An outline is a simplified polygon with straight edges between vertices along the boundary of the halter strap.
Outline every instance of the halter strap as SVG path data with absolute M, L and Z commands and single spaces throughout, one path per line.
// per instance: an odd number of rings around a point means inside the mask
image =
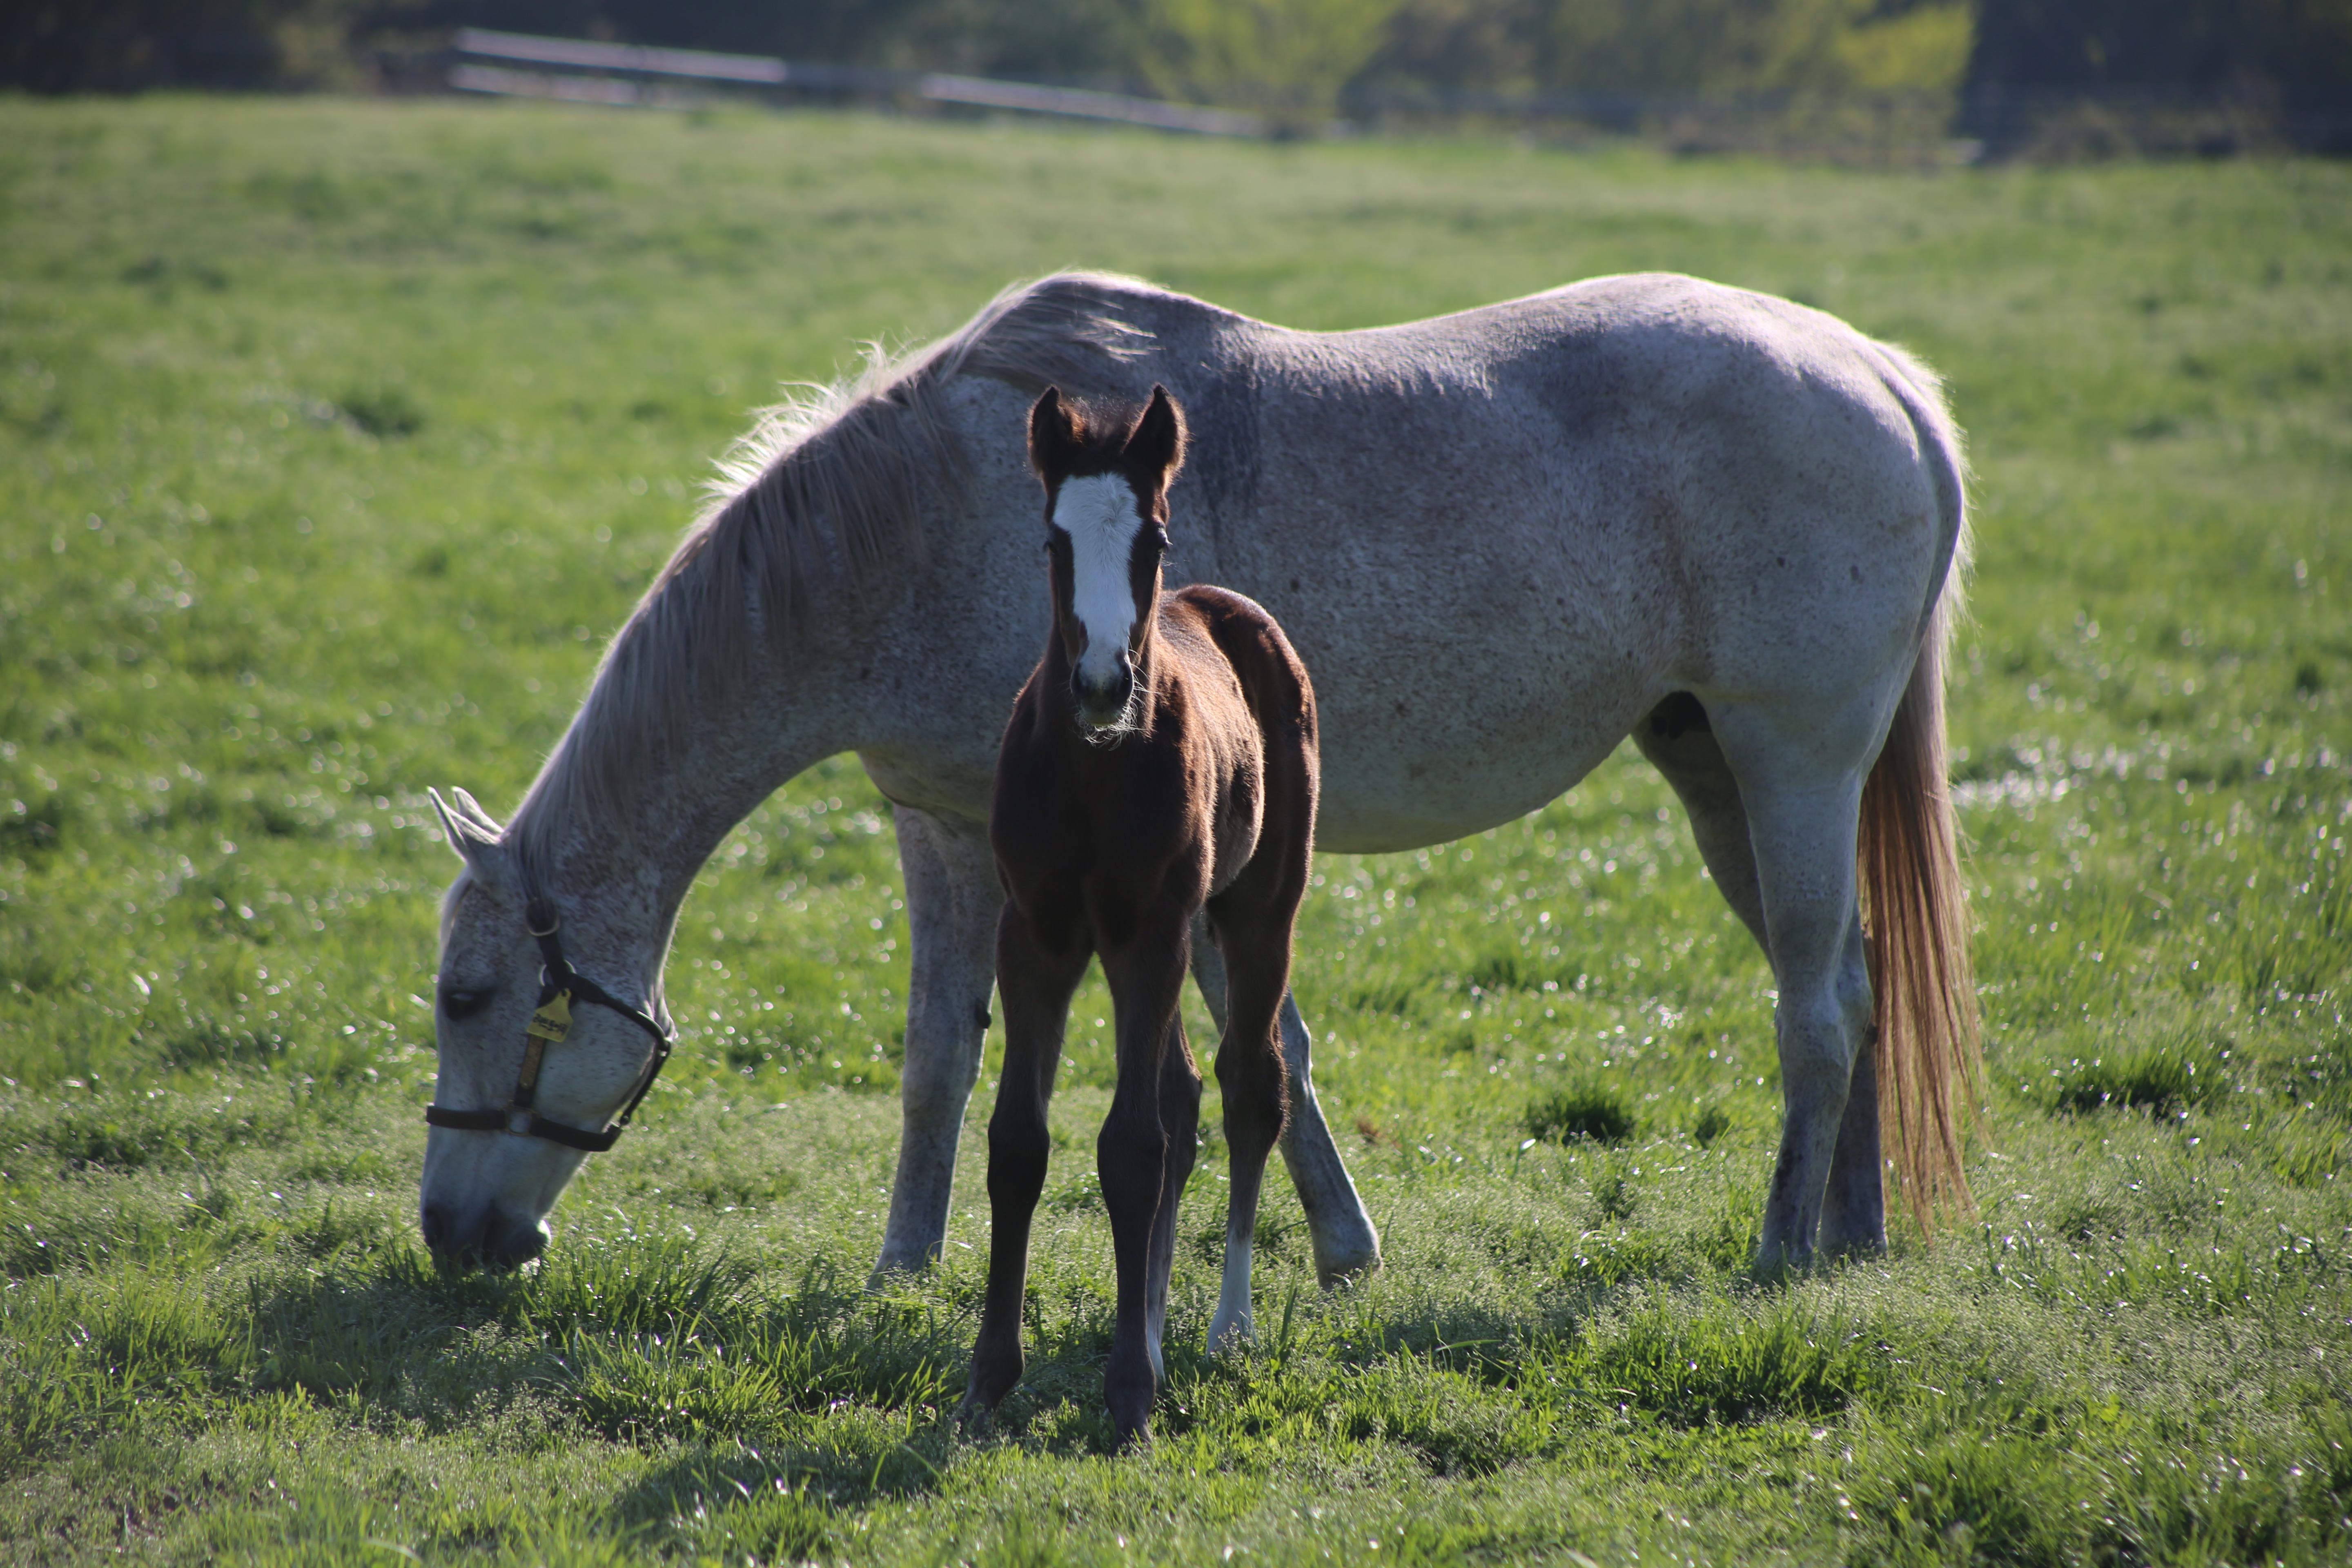
M 525 1055 L 516 1086 L 504 1110 L 461 1110 L 433 1104 L 425 1108 L 425 1120 L 431 1125 L 458 1130 L 500 1131 L 541 1138 L 587 1152 L 609 1151 L 631 1120 L 669 1057 L 676 1032 L 674 1025 L 616 997 L 572 968 L 564 956 L 560 939 L 560 919 L 550 901 L 534 894 L 526 904 L 525 921 L 542 954 L 541 987 L 530 1023 L 526 1027 Z M 619 1014 L 652 1036 L 656 1048 L 616 1120 L 601 1131 L 593 1131 L 542 1118 L 535 1110 L 536 1088 L 547 1047 L 568 1037 L 574 1000 L 595 1004 Z

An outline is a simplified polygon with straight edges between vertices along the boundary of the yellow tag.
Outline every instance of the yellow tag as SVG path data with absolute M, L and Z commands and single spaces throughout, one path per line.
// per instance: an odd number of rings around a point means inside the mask
M 566 1037 L 572 1022 L 570 1005 L 571 994 L 566 991 L 560 993 L 534 1013 L 525 1033 L 556 1043 L 562 1043 Z

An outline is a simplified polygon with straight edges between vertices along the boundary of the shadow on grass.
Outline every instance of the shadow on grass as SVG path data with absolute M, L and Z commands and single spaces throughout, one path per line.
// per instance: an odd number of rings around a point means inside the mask
M 2210 1103 L 2234 1088 L 2221 1053 L 2205 1046 L 2166 1045 L 2126 1048 L 2084 1062 L 2077 1058 L 2063 1071 L 2053 1100 L 2053 1110 L 2063 1115 L 2080 1115 L 2105 1109 L 2145 1110 L 2159 1118 Z
M 1568 1086 L 1529 1104 L 1524 1121 L 1529 1134 L 1539 1141 L 1566 1142 L 1582 1140 L 1606 1144 L 1620 1143 L 1632 1136 L 1636 1127 L 1634 1113 L 1622 1095 L 1605 1086 L 1591 1081 Z

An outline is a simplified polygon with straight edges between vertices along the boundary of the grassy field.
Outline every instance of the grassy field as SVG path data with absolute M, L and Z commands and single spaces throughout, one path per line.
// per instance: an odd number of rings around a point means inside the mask
M 9 1561 L 1117 1563 L 1120 1561 L 2320 1563 L 2352 1553 L 2352 167 L 2281 163 L 1882 175 L 1458 142 L 1265 146 L 863 117 L 620 114 L 438 103 L 0 100 L 0 1544 Z M 1297 960 L 1325 1098 L 1389 1249 L 1382 1275 L 1320 1295 L 1287 1184 L 1270 1184 L 1255 1351 L 1204 1357 L 1223 1200 L 1213 1160 L 1188 1194 L 1157 1449 L 1114 1458 L 1097 1407 L 1111 1283 L 1090 1144 L 1110 1079 L 1100 986 L 1081 994 L 1033 1276 L 1032 1372 L 987 1444 L 950 1432 L 977 1307 L 985 1210 L 972 1136 L 942 1268 L 894 1296 L 866 1298 L 895 1145 L 905 934 L 887 814 L 850 758 L 797 779 L 737 832 L 688 904 L 669 982 L 687 1039 L 634 1131 L 572 1184 L 546 1263 L 520 1278 L 436 1277 L 413 1233 L 438 892 L 454 870 L 422 791 L 457 783 L 509 809 L 725 443 L 781 380 L 829 376 L 867 335 L 905 342 L 952 327 L 1006 279 L 1067 264 L 1126 268 L 1292 325 L 1335 328 L 1423 316 L 1613 269 L 1675 268 L 1800 297 L 1917 349 L 1948 373 L 1978 466 L 1979 567 L 1952 691 L 1990 1072 L 1970 1171 L 1980 1208 L 1875 1260 L 1762 1287 L 1747 1273 L 1779 1108 L 1768 968 L 1707 884 L 1663 784 L 1623 756 L 1528 820 L 1420 855 L 1322 859 Z

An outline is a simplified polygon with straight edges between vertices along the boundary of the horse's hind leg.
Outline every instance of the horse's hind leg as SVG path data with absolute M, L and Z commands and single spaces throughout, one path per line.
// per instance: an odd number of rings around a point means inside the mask
M 1758 1262 L 1767 1268 L 1811 1260 L 1819 1241 L 1823 1203 L 1854 1089 L 1862 1087 L 1874 1101 L 1874 1077 L 1855 1070 L 1868 1051 L 1872 995 L 1859 931 L 1856 879 L 1856 823 L 1873 715 L 1866 703 L 1845 714 L 1797 721 L 1752 710 L 1718 712 L 1714 722 L 1727 761 L 1739 776 L 1769 954 L 1779 988 L 1775 1022 L 1784 1098 L 1784 1128 L 1766 1207 Z M 1828 1240 L 1852 1246 L 1853 1215 L 1843 1209 Z M 1822 759 L 1823 750 L 1855 753 L 1845 767 Z M 1866 1156 L 1875 1176 L 1875 1138 Z
M 1878 1088 L 1876 1026 L 1869 1021 L 1870 997 L 1865 939 L 1857 912 L 1850 923 L 1841 970 L 1842 990 L 1851 994 L 1859 976 L 1865 1017 L 1849 1084 L 1848 1096 L 1823 1201 L 1817 1246 L 1823 1254 L 1841 1255 L 1884 1251 L 1885 1247 L 1884 1172 Z
M 1719 891 L 1769 956 L 1769 945 L 1746 810 L 1738 782 L 1725 760 L 1704 707 L 1688 692 L 1677 692 L 1661 702 L 1633 731 L 1636 745 L 1674 788 L 1685 809 L 1701 858 Z
M 1378 1270 L 1381 1261 L 1380 1237 L 1332 1140 L 1311 1080 L 1312 1038 L 1293 995 L 1286 988 L 1281 999 L 1279 1016 L 1289 1111 L 1278 1147 L 1302 1204 L 1311 1236 L 1319 1283 L 1328 1289 L 1351 1277 Z
M 1769 956 L 1771 951 L 1746 804 L 1702 705 L 1688 693 L 1678 693 L 1660 704 L 1634 731 L 1635 743 L 1675 789 L 1688 814 L 1696 845 L 1718 889 Z M 1821 1210 L 1816 1246 L 1827 1252 L 1880 1250 L 1885 1244 L 1874 1044 L 1866 1035 L 1855 1056 Z M 1846 947 L 1840 959 L 1841 984 L 1851 988 L 1853 975 L 1868 976 L 1859 919 L 1848 922 Z
M 1005 1061 L 996 1107 L 990 1122 L 988 1183 L 992 1211 L 991 1252 L 986 1290 L 967 1392 L 958 1419 L 975 1426 L 982 1422 L 1017 1382 L 1024 1365 L 1020 1336 L 1030 1226 L 1045 1173 L 1049 1146 L 1047 1110 L 1070 1000 L 1090 955 L 1082 940 L 1060 951 L 1039 941 L 1019 909 L 1007 902 L 1000 919 L 998 967 L 1006 1028 Z

